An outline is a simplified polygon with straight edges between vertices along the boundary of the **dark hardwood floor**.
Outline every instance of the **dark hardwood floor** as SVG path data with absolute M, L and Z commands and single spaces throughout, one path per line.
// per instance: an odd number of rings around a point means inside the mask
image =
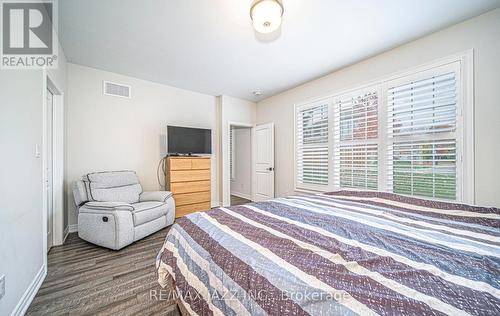
M 237 196 L 231 195 L 231 206 L 246 204 L 251 202 L 250 200 L 243 198 Z
M 64 245 L 52 248 L 48 255 L 48 275 L 25 315 L 180 315 L 173 297 L 173 289 L 167 287 L 162 289 L 157 282 L 157 277 L 155 265 L 155 258 L 162 245 L 169 228 L 162 230 L 119 251 L 115 251 L 93 245 L 82 240 L 76 234 L 70 234 Z

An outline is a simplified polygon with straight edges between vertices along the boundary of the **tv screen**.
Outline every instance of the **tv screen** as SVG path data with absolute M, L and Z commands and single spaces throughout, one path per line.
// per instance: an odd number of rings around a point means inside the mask
M 192 128 L 173 126 L 167 126 L 167 148 L 168 154 L 211 154 L 211 130 L 209 129 Z

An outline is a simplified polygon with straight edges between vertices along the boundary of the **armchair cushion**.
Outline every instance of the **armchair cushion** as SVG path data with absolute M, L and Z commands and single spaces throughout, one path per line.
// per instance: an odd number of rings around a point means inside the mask
M 139 200 L 140 198 L 140 202 L 155 201 L 162 202 L 166 202 L 168 198 L 172 197 L 172 193 L 168 191 L 145 191 L 140 194 Z
M 142 192 L 142 188 L 135 172 L 131 171 L 115 171 L 111 172 L 106 172 L 90 173 L 83 177 L 83 180 L 88 190 L 89 200 L 92 201 L 108 202 L 119 201 L 130 203 L 135 203 L 139 202 L 139 196 Z
M 87 209 L 97 210 L 110 211 L 116 210 L 129 211 L 133 211 L 135 207 L 130 204 L 123 202 L 104 202 L 92 201 L 84 204 L 84 208 Z
M 146 202 L 142 202 L 133 204 L 134 209 L 133 214 L 134 225 L 138 226 L 143 224 L 157 219 L 167 214 L 168 210 L 167 204 L 163 202 L 153 201 Z

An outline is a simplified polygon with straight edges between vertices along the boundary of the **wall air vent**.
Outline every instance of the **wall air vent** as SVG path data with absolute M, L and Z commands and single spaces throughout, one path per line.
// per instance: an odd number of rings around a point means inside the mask
M 104 95 L 120 97 L 127 98 L 131 98 L 131 86 L 122 84 L 115 83 L 107 81 L 103 81 L 103 93 Z

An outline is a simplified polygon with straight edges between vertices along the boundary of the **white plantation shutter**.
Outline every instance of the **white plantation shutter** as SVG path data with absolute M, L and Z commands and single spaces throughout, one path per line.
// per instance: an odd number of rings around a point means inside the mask
M 449 65 L 418 76 L 399 79 L 389 83 L 387 94 L 387 125 L 388 129 L 387 176 L 388 189 L 396 193 L 453 200 L 457 199 L 457 90 L 458 70 Z
M 454 132 L 456 125 L 456 89 L 455 72 L 441 75 L 391 88 L 388 91 L 388 135 L 393 137 L 440 133 L 447 132 Z
M 451 139 L 449 140 L 422 141 L 404 142 L 396 142 L 389 145 L 388 166 L 388 183 L 394 193 L 456 200 L 456 141 Z
M 378 96 L 377 87 L 357 91 L 337 97 L 334 101 L 334 149 L 333 153 L 334 171 L 334 186 L 337 188 L 359 188 L 376 190 L 378 187 Z
M 298 107 L 296 113 L 296 174 L 297 187 L 308 189 L 317 189 L 326 188 L 329 183 L 329 101 Z

